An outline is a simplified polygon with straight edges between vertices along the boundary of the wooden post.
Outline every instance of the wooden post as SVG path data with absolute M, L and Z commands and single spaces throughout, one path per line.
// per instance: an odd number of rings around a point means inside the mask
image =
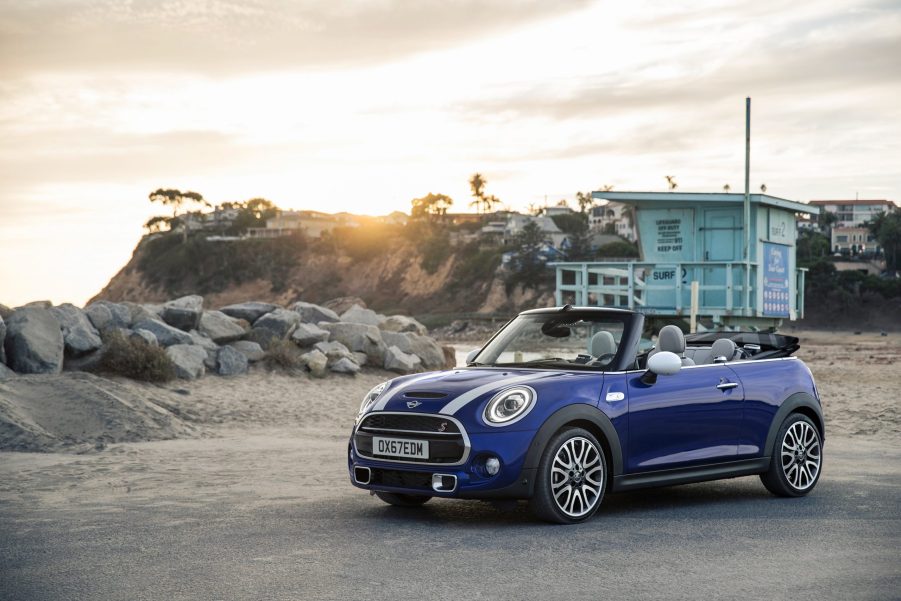
M 699 283 L 696 279 L 691 282 L 690 298 L 691 303 L 690 312 L 690 333 L 696 333 L 697 329 L 697 318 L 699 302 Z

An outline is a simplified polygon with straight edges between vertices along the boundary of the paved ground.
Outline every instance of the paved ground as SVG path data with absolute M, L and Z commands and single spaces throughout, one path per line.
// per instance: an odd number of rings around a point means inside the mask
M 901 599 L 901 447 L 844 439 L 827 440 L 825 474 L 813 496 L 790 500 L 771 497 L 755 477 L 608 497 L 595 520 L 572 528 L 535 523 L 524 508 L 503 514 L 480 502 L 437 501 L 417 510 L 394 509 L 347 484 L 342 466 L 343 437 L 269 431 L 204 440 L 120 445 L 92 456 L 0 454 L 0 596 L 4 599 L 548 599 Z

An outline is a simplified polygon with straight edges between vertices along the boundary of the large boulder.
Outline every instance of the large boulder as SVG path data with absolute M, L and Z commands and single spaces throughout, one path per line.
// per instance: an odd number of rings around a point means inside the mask
M 308 347 L 320 342 L 328 340 L 329 336 L 329 332 L 311 323 L 299 323 L 291 335 L 291 339 L 297 344 L 302 347 Z
M 421 360 L 416 355 L 405 353 L 396 346 L 391 346 L 386 349 L 384 368 L 390 371 L 394 371 L 402 374 L 416 372 L 421 366 Z
M 160 346 L 167 347 L 178 344 L 183 345 L 189 345 L 193 344 L 193 340 L 189 334 L 181 330 L 159 321 L 149 319 L 138 322 L 134 326 L 135 330 L 143 329 L 152 333 L 156 338 Z
M 316 342 L 314 349 L 325 354 L 330 365 L 343 358 L 347 358 L 352 360 L 358 364 L 362 364 L 358 358 L 357 354 L 366 357 L 365 353 L 355 353 L 351 351 L 344 345 L 337 341 Z
M 229 316 L 219 311 L 205 311 L 200 318 L 199 331 L 218 344 L 222 344 L 240 339 L 246 332 L 238 319 Z
M 119 304 L 127 308 L 130 314 L 131 319 L 130 323 L 133 324 L 146 319 L 162 320 L 161 313 L 162 315 L 163 305 L 156 305 L 140 304 L 124 301 Z
M 331 372 L 354 375 L 360 371 L 360 366 L 358 365 L 350 359 L 346 358 L 342 358 L 330 366 Z
M 189 295 L 168 302 L 163 305 L 162 318 L 166 323 L 183 331 L 190 331 L 198 328 L 203 310 L 203 297 L 196 295 Z
M 114 329 L 118 328 L 123 329 L 129 328 L 133 324 L 131 313 L 128 307 L 124 305 L 102 300 L 90 304 L 85 308 L 85 312 L 93 325 L 99 332 L 103 332 L 108 329 Z
M 411 317 L 403 315 L 393 315 L 385 318 L 379 326 L 382 330 L 396 332 L 412 332 L 421 335 L 426 335 L 428 332 L 426 327 L 415 319 Z
M 49 309 L 59 323 L 62 330 L 66 354 L 71 357 L 76 357 L 99 349 L 102 345 L 102 341 L 98 331 L 93 325 L 83 310 L 68 303 Z
M 310 371 L 312 376 L 318 378 L 325 377 L 327 373 L 328 358 L 325 354 L 318 350 L 314 349 L 302 355 L 300 359 L 307 367 Z
M 357 305 L 354 305 L 341 315 L 341 321 L 345 322 L 362 324 L 376 326 L 380 326 L 385 318 L 374 311 Z
M 7 329 L 4 345 L 6 354 L 7 364 L 17 373 L 60 373 L 63 365 L 64 349 L 64 341 L 60 324 L 49 309 L 36 306 L 20 308 L 14 311 L 6 323 Z
M 4 319 L 4 320 L 9 318 L 13 311 L 11 308 L 1 303 L 0 304 L 0 318 Z
M 216 369 L 218 374 L 224 376 L 228 376 L 244 374 L 248 371 L 249 362 L 246 355 L 232 347 L 225 346 L 219 349 L 217 356 L 217 364 Z
M 350 350 L 365 353 L 371 362 L 376 365 L 383 365 L 386 347 L 378 327 L 361 324 L 339 322 L 319 324 L 330 333 L 330 340 L 340 342 Z
M 0 362 L 0 380 L 10 378 L 16 375 L 16 373 L 4 364 Z
M 155 335 L 151 331 L 139 328 L 132 331 L 128 336 L 130 340 L 138 341 L 151 346 L 159 346 L 159 343 Z
M 172 361 L 175 367 L 175 372 L 177 377 L 183 379 L 192 380 L 201 377 L 205 374 L 205 361 L 207 357 L 207 351 L 199 346 L 191 344 L 176 344 L 166 348 L 166 353 Z
M 240 340 L 228 344 L 228 346 L 240 352 L 246 356 L 251 363 L 262 360 L 265 356 L 265 350 L 257 343 L 252 341 Z
M 4 318 L 1 314 L 0 317 L 0 365 L 5 364 L 6 360 L 5 356 L 4 343 L 7 329 Z
M 245 302 L 222 307 L 220 311 L 229 316 L 245 320 L 252 324 L 262 316 L 280 307 L 270 303 L 256 302 Z
M 382 335 L 385 345 L 394 346 L 405 353 L 416 355 L 421 359 L 423 367 L 427 369 L 443 369 L 446 364 L 445 354 L 441 346 L 432 338 L 408 332 L 402 333 L 383 331 Z
M 287 338 L 293 331 L 300 321 L 300 315 L 292 311 L 280 308 L 277 308 L 272 311 L 263 315 L 254 322 L 253 326 L 253 330 L 258 332 L 262 330 L 271 334 L 270 338 L 281 339 Z
M 301 316 L 301 321 L 305 323 L 311 323 L 316 324 L 320 322 L 336 322 L 340 321 L 339 315 L 329 308 L 306 302 L 300 301 L 293 304 L 290 308 Z

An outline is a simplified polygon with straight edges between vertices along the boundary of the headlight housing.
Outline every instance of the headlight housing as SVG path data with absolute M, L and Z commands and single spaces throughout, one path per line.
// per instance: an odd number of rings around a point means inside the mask
M 483 417 L 486 424 L 490 426 L 505 426 L 517 422 L 528 414 L 534 406 L 537 396 L 535 390 L 527 386 L 516 386 L 500 391 L 491 398 L 485 408 Z
M 364 397 L 360 407 L 358 415 L 362 415 L 374 402 L 385 389 L 391 381 L 386 381 L 372 388 Z

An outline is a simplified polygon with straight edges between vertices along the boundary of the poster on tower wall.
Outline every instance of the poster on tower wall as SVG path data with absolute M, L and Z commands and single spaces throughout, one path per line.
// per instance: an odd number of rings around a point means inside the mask
M 763 314 L 767 316 L 780 317 L 789 317 L 791 301 L 790 297 L 788 261 L 789 257 L 789 247 L 784 245 L 771 243 L 763 243 Z

